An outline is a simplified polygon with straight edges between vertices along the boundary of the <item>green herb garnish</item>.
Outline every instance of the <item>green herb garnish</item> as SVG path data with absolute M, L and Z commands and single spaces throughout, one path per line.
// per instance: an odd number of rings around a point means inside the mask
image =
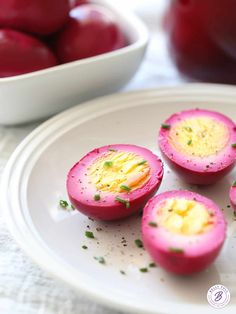
M 187 145 L 191 145 L 192 143 L 192 139 L 190 139 L 187 143 Z
M 192 128 L 190 127 L 184 127 L 185 130 L 189 132 L 192 132 Z
M 122 185 L 121 184 L 120 189 L 127 191 L 130 191 L 132 189 L 128 186 L 126 185 Z
M 149 264 L 149 267 L 152 268 L 156 267 L 156 264 L 153 262 Z
M 138 163 L 138 165 L 142 165 L 148 162 L 145 160 L 142 161 Z
M 67 201 L 65 200 L 60 200 L 60 202 L 59 203 L 62 208 L 67 208 L 69 205 Z
M 236 187 L 236 181 L 234 181 L 232 185 L 232 187 Z
M 112 167 L 113 163 L 113 161 L 105 161 L 104 164 L 105 167 Z
M 99 194 L 95 194 L 94 196 L 94 200 L 97 201 L 99 201 L 101 198 Z
M 83 249 L 87 249 L 89 248 L 85 245 L 83 245 L 82 247 Z
M 115 200 L 125 205 L 126 208 L 129 208 L 130 206 L 130 202 L 124 199 L 117 196 L 116 198 L 115 196 Z
M 164 129 L 165 129 L 169 130 L 171 126 L 168 124 L 163 124 L 160 126 Z
M 142 248 L 143 248 L 143 242 L 139 239 L 137 239 L 134 241 L 137 247 Z
M 117 152 L 117 150 L 113 148 L 109 148 L 108 150 L 113 152 Z
M 93 232 L 89 231 L 85 231 L 85 236 L 88 238 L 94 239 L 95 238 Z
M 144 273 L 148 272 L 148 268 L 140 268 L 140 270 L 139 268 L 140 272 Z
M 230 145 L 234 148 L 236 148 L 236 143 L 234 143 Z
M 170 247 L 169 250 L 170 252 L 175 253 L 181 254 L 184 253 L 184 250 L 180 248 L 174 247 Z
M 74 210 L 75 210 L 75 208 L 71 203 L 71 209 Z
M 151 220 L 148 224 L 149 226 L 154 227 L 158 227 L 158 224 L 156 222 L 152 221 Z
M 95 261 L 96 260 L 101 264 L 105 264 L 106 262 L 104 258 L 105 257 L 94 257 Z
M 233 212 L 234 218 L 236 218 L 236 211 Z

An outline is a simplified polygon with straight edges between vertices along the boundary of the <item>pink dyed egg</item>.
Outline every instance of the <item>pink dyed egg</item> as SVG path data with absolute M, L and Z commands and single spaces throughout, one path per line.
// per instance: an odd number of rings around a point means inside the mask
M 176 171 L 183 179 L 190 183 L 195 184 L 205 185 L 214 183 L 225 175 L 234 167 L 236 156 L 236 127 L 234 122 L 223 114 L 212 111 L 200 109 L 194 109 L 192 110 L 184 111 L 174 114 L 165 121 L 160 130 L 159 135 L 159 146 L 166 160 L 172 169 Z
M 218 255 L 226 237 L 226 223 L 221 209 L 211 200 L 196 193 L 188 191 L 169 191 L 158 195 L 149 200 L 145 207 L 142 222 L 142 235 L 144 245 L 154 261 L 166 270 L 173 273 L 187 275 L 202 271 L 212 263 Z
M 110 145 L 95 149 L 90 152 L 72 167 L 68 174 L 67 181 L 67 189 L 70 200 L 74 207 L 87 216 L 103 220 L 114 220 L 126 217 L 140 210 L 151 196 L 156 192 L 162 180 L 163 174 L 163 165 L 160 159 L 150 151 L 145 148 L 133 145 L 119 144 Z
M 230 189 L 229 195 L 231 204 L 233 208 L 235 211 L 236 213 L 236 180 L 232 185 Z

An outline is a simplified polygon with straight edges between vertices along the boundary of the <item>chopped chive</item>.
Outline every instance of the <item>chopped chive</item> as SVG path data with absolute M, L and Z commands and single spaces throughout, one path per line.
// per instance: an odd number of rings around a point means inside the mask
M 71 209 L 74 210 L 75 210 L 75 208 L 71 203 Z
M 59 203 L 62 208 L 67 208 L 69 205 L 67 201 L 65 200 L 60 200 L 60 202 Z
M 232 187 L 236 187 L 236 181 L 234 181 L 232 185 Z
M 184 127 L 185 130 L 189 132 L 192 132 L 192 128 L 190 127 Z
M 142 165 L 148 162 L 146 161 L 148 160 L 144 160 L 140 162 L 139 161 L 138 165 Z
M 117 152 L 117 150 L 113 148 L 109 148 L 108 150 L 113 152 Z
M 106 262 L 104 258 L 105 257 L 94 257 L 95 261 L 96 260 L 101 264 L 105 264 Z
M 163 124 L 160 126 L 164 129 L 165 129 L 169 130 L 171 126 L 168 124 Z
M 94 239 L 95 238 L 93 232 L 89 231 L 85 231 L 85 236 L 88 238 Z
M 130 202 L 117 196 L 115 199 L 117 201 L 125 205 L 127 209 L 128 208 L 130 207 Z
M 158 224 L 156 222 L 152 221 L 151 220 L 148 224 L 149 226 L 154 227 L 158 227 Z
M 146 273 L 148 272 L 148 268 L 140 268 L 139 270 L 141 271 L 139 272 Z
M 156 267 L 156 264 L 153 262 L 149 264 L 149 267 L 152 268 Z
M 234 218 L 236 218 L 236 211 L 233 212 Z
M 112 167 L 113 163 L 112 161 L 105 161 L 104 164 L 105 167 Z
M 99 194 L 95 194 L 94 196 L 94 200 L 97 201 L 99 201 L 101 198 Z
M 236 148 L 236 143 L 234 143 L 230 145 L 234 148 Z
M 180 248 L 174 247 L 170 247 L 169 250 L 171 252 L 180 254 L 184 253 L 184 250 Z
M 123 275 L 126 275 L 125 271 L 121 270 L 120 269 L 120 273 Z
M 87 249 L 89 248 L 85 245 L 83 245 L 82 248 L 86 250 Z
M 187 143 L 187 145 L 191 145 L 192 143 L 192 139 L 190 139 Z
M 134 241 L 137 247 L 142 248 L 143 248 L 143 242 L 139 239 L 137 239 Z
M 122 185 L 121 184 L 120 189 L 127 191 L 130 191 L 132 189 L 128 186 L 126 185 Z

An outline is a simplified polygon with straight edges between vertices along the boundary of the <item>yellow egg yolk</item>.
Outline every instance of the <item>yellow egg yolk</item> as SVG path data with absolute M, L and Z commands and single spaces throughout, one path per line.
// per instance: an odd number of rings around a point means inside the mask
M 90 177 L 92 182 L 96 187 L 97 191 L 118 192 L 131 192 L 140 187 L 149 180 L 150 176 L 150 168 L 147 161 L 140 156 L 134 153 L 121 151 L 110 151 L 97 158 L 93 164 L 88 168 L 88 174 Z
M 207 117 L 197 117 L 195 118 L 190 118 L 183 120 L 178 123 L 174 124 L 170 129 L 168 140 L 171 146 L 176 150 L 184 154 L 192 156 L 202 157 L 206 157 L 211 155 L 216 154 L 224 148 L 227 144 L 229 140 L 229 131 L 227 127 L 221 122 L 215 119 Z
M 157 216 L 158 220 L 158 225 L 162 226 L 173 233 L 185 235 L 193 235 L 205 233 L 207 231 L 211 228 L 214 222 L 214 216 L 212 212 L 208 211 L 206 207 L 202 204 L 193 200 L 189 200 L 182 198 L 170 198 L 160 206 Z

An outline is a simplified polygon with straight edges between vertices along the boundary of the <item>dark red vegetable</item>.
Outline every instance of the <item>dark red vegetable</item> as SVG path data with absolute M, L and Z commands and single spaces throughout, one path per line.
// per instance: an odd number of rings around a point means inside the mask
M 71 8 L 73 8 L 79 5 L 86 4 L 90 2 L 87 0 L 70 0 L 70 4 Z
M 70 5 L 68 0 L 6 0 L 0 0 L 0 27 L 8 27 L 24 31 L 41 35 L 48 35 L 53 33 L 57 31 L 67 22 Z
M 107 9 L 101 6 L 88 4 L 75 7 L 70 13 L 70 20 L 62 31 L 58 35 L 55 41 L 55 50 L 58 57 L 61 62 L 64 63 L 76 60 L 90 57 L 112 51 L 124 47 L 126 44 L 126 39 L 116 22 L 116 20 L 112 13 Z
M 233 0 L 207 0 L 203 1 L 195 0 L 172 0 L 165 18 L 165 27 L 169 36 L 169 47 L 171 56 L 180 72 L 186 76 L 197 80 L 221 83 L 236 84 L 236 10 L 236 2 Z
M 0 32 L 0 78 L 18 75 L 39 70 L 50 67 L 55 66 L 57 63 L 56 57 L 54 55 L 46 45 L 37 39 L 29 35 L 23 33 L 8 29 L 2 29 Z

